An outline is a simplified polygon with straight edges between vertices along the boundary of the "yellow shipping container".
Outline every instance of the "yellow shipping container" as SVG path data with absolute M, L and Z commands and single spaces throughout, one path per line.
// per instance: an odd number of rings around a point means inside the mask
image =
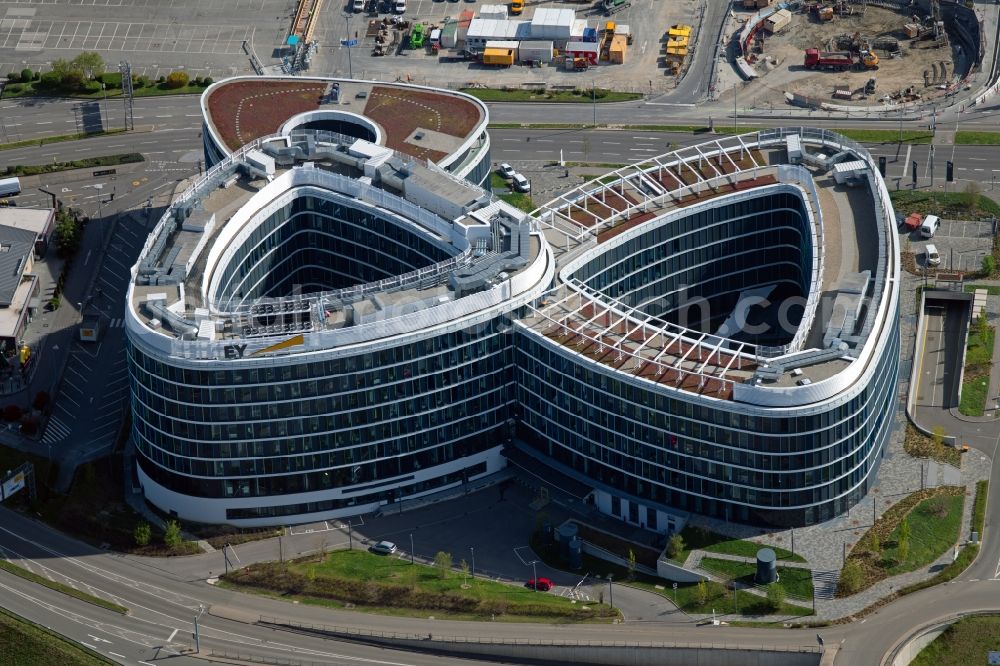
M 627 48 L 627 39 L 625 35 L 616 35 L 611 39 L 610 52 L 610 62 L 618 64 L 623 64 L 625 60 Z
M 514 53 L 512 49 L 490 48 L 486 48 L 483 52 L 483 63 L 487 65 L 510 66 L 514 64 Z
M 669 48 L 685 47 L 689 46 L 689 39 L 685 37 L 681 38 L 673 38 L 666 42 L 666 47 Z
M 690 37 L 691 31 L 691 27 L 683 24 L 674 24 L 668 31 L 668 37 L 682 37 L 686 38 Z

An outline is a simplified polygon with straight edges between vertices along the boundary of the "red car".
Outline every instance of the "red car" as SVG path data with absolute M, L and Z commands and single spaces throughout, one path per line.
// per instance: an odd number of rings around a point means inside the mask
M 550 591 L 554 585 L 551 580 L 540 576 L 538 579 L 530 579 L 525 585 L 526 587 L 540 591 Z

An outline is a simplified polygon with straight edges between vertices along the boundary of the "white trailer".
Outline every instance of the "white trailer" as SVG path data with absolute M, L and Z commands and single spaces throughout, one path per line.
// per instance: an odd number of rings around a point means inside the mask
M 522 62 L 537 62 L 548 63 L 552 61 L 553 55 L 554 45 L 552 41 L 523 41 L 519 43 L 519 60 Z
M 21 192 L 21 188 L 19 180 L 17 177 L 0 179 L 0 196 L 11 196 L 19 194 Z

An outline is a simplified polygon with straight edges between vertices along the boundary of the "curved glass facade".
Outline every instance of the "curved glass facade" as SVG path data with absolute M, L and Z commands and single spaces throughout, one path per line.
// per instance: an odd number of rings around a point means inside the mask
M 698 211 L 637 236 L 586 263 L 572 274 L 572 278 L 605 295 L 660 319 L 704 332 L 715 332 L 734 308 L 742 292 L 767 285 L 775 287 L 770 300 L 779 302 L 808 293 L 812 258 L 809 224 L 801 198 L 790 192 L 780 192 Z M 773 345 L 785 343 L 794 332 L 769 327 L 769 333 L 746 339 L 752 342 Z M 801 307 L 787 317 L 794 326 L 801 318 Z
M 231 364 L 224 368 L 201 369 L 158 360 L 133 343 L 128 349 L 133 398 L 133 433 L 141 469 L 157 483 L 187 496 L 210 498 L 272 498 L 271 515 L 282 515 L 279 496 L 334 489 L 353 492 L 375 485 L 393 485 L 420 471 L 441 467 L 441 477 L 463 469 L 462 459 L 498 446 L 509 434 L 508 420 L 514 397 L 512 358 L 509 329 L 499 317 L 484 325 L 414 341 L 381 351 L 325 360 L 287 358 L 288 364 Z M 262 502 L 251 504 L 260 513 Z
M 216 297 L 225 309 L 235 300 L 285 295 L 296 290 L 303 292 L 338 289 L 406 273 L 449 258 L 453 253 L 374 210 L 348 205 L 344 198 L 326 194 L 332 200 L 301 194 L 272 214 L 243 241 L 222 271 Z

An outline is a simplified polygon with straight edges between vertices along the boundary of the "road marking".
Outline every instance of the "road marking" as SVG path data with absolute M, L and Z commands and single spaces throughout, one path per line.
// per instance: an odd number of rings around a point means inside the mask
M 91 649 L 91 650 L 98 651 L 97 647 L 81 641 L 81 644 Z
M 121 659 L 125 659 L 126 657 L 123 655 L 109 651 L 108 653 L 109 655 L 117 657 Z
M 112 642 L 111 641 L 104 639 L 88 633 L 88 637 L 89 637 L 96 642 L 105 642 L 110 644 Z
M 86 257 L 85 256 L 84 266 L 86 266 L 89 262 L 92 252 L 91 250 L 88 250 Z
M 167 643 L 171 643 L 176 635 L 179 631 L 179 629 L 175 628 L 166 641 Z

